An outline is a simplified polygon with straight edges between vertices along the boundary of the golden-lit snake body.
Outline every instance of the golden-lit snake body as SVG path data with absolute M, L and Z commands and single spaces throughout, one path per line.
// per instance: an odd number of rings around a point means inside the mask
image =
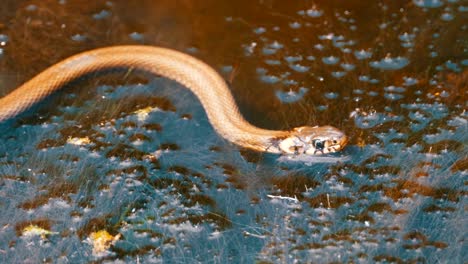
M 347 137 L 339 130 L 331 126 L 317 127 L 302 127 L 287 131 L 266 130 L 253 126 L 243 118 L 225 81 L 214 69 L 203 62 L 189 55 L 171 49 L 149 46 L 113 46 L 87 51 L 70 57 L 50 67 L 8 94 L 0 100 L 0 123 L 15 117 L 61 88 L 68 83 L 90 73 L 116 68 L 132 68 L 162 76 L 174 80 L 193 92 L 201 102 L 214 129 L 224 138 L 240 146 L 259 151 L 275 153 L 310 154 L 319 154 L 340 151 L 347 142 Z

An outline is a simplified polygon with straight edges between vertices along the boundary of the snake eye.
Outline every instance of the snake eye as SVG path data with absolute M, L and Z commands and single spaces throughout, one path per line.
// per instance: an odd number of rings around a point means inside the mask
M 323 150 L 324 148 L 324 141 L 318 140 L 313 140 L 312 142 L 316 150 Z

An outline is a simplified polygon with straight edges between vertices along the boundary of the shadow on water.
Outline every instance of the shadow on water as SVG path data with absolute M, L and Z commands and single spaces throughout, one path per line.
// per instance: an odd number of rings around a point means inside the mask
M 0 126 L 0 261 L 7 263 L 56 262 L 60 263 L 122 261 L 133 263 L 171 262 L 262 263 L 310 262 L 315 263 L 346 262 L 432 263 L 436 262 L 459 263 L 466 261 L 464 224 L 466 220 L 467 124 L 466 103 L 468 82 L 466 24 L 463 19 L 468 9 L 462 1 L 419 0 L 382 2 L 354 1 L 133 1 L 29 0 L 19 1 L 5 0 L 0 11 L 0 94 L 4 95 L 51 64 L 75 53 L 97 47 L 121 44 L 139 44 L 165 46 L 189 53 L 207 62 L 219 71 L 229 84 L 242 112 L 249 121 L 260 127 L 286 129 L 302 125 L 335 125 L 351 137 L 350 144 L 342 153 L 314 158 L 300 157 L 291 158 L 253 152 L 229 144 L 216 134 L 196 98 L 176 83 L 154 76 L 118 73 L 79 80 L 22 116 Z

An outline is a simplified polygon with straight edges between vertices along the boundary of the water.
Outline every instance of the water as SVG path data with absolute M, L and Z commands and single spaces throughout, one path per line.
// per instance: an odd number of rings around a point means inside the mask
M 228 143 L 215 133 L 196 98 L 176 83 L 153 76 L 117 74 L 80 81 L 13 122 L 2 124 L 0 139 L 0 260 L 5 263 L 76 263 L 89 262 L 168 263 L 203 262 L 264 263 L 395 262 L 466 263 L 466 223 L 467 123 L 466 102 L 467 72 L 466 7 L 462 1 L 396 1 L 389 3 L 357 1 L 335 2 L 331 1 L 238 1 L 234 3 L 206 0 L 197 2 L 143 1 L 96 1 L 85 5 L 72 1 L 6 1 L 0 13 L 0 94 L 4 95 L 54 62 L 83 50 L 117 44 L 141 44 L 165 46 L 187 52 L 204 60 L 221 72 L 229 84 L 243 114 L 254 124 L 265 128 L 286 129 L 302 125 L 335 125 L 351 137 L 348 147 L 340 154 L 318 157 L 283 157 L 244 150 Z M 93 238 L 104 231 L 112 238 L 99 250 Z

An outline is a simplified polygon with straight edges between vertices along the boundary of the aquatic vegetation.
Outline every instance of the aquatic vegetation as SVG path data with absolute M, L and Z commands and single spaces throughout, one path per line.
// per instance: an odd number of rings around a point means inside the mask
M 195 97 L 171 81 L 127 71 L 110 77 L 79 81 L 44 105 L 9 124 L 2 124 L 0 139 L 0 225 L 0 249 L 3 261 L 58 262 L 203 262 L 207 260 L 218 263 L 387 262 L 461 262 L 463 257 L 466 192 L 468 125 L 466 107 L 467 68 L 466 49 L 462 35 L 467 29 L 462 20 L 466 8 L 461 1 L 413 0 L 408 4 L 349 1 L 341 5 L 279 1 L 216 1 L 218 6 L 199 4 L 186 9 L 181 4 L 175 14 L 150 1 L 138 10 L 119 2 L 97 1 L 86 7 L 73 6 L 72 2 L 37 3 L 10 10 L 16 16 L 12 23 L 0 20 L 0 65 L 16 73 L 30 68 L 31 75 L 59 58 L 53 54 L 70 47 L 78 50 L 115 43 L 167 44 L 195 54 L 220 70 L 230 85 L 243 112 L 252 123 L 271 128 L 290 128 L 300 123 L 337 125 L 351 137 L 350 145 L 340 154 L 312 159 L 261 154 L 233 146 L 216 135 Z M 8 76 L 0 75 L 0 83 L 12 83 Z M 190 20 L 189 27 L 179 30 L 185 20 Z M 144 9 L 162 13 L 148 15 Z

